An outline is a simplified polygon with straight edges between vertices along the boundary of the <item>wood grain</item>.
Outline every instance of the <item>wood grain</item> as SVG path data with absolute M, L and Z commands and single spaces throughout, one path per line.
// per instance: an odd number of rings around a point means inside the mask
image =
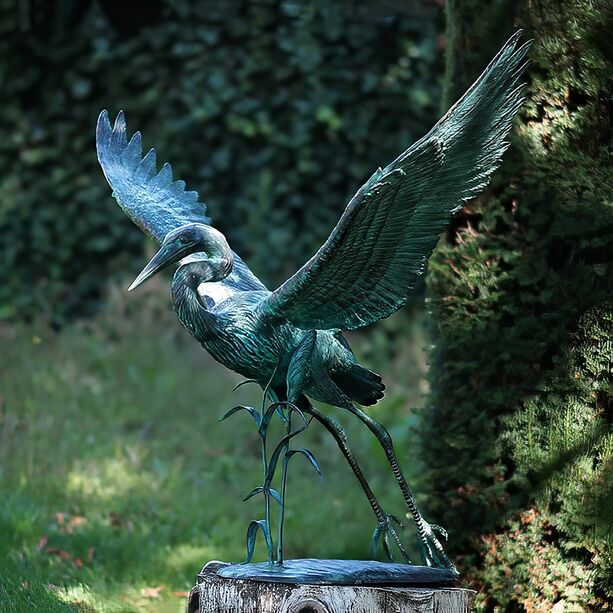
M 198 583 L 192 590 L 188 600 L 187 613 L 471 613 L 475 592 L 467 589 L 444 587 L 440 588 L 341 586 L 294 585 L 220 578 L 215 574 L 221 563 L 208 563 L 198 577 Z

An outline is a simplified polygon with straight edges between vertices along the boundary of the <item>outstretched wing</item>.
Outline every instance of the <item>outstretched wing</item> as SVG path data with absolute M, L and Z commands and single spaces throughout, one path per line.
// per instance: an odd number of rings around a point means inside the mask
M 128 142 L 125 117 L 121 110 L 112 127 L 106 110 L 99 115 L 96 133 L 96 143 L 98 159 L 115 198 L 124 212 L 148 235 L 161 242 L 168 232 L 188 223 L 211 223 L 206 214 L 206 208 L 195 191 L 185 191 L 185 181 L 173 179 L 171 166 L 166 162 L 157 173 L 156 152 L 152 149 L 142 158 L 142 141 L 140 132 L 136 132 Z M 235 263 L 233 272 L 228 279 L 229 283 L 240 289 L 262 290 L 266 288 L 235 253 Z
M 298 327 L 325 329 L 354 329 L 373 323 L 394 313 L 405 303 L 418 278 L 425 273 L 427 261 L 451 216 L 485 187 L 508 145 L 506 141 L 514 116 L 523 101 L 521 77 L 525 67 L 524 58 L 530 43 L 518 47 L 519 31 L 505 45 L 479 78 L 427 135 L 417 142 L 383 170 L 379 169 L 352 199 L 326 242 L 302 268 L 271 294 L 261 307 L 262 315 L 288 320 Z
M 125 117 L 123 111 L 119 113 L 112 128 L 106 109 L 98 117 L 96 137 L 98 159 L 107 180 L 113 191 L 113 195 L 124 212 L 148 235 L 161 242 L 168 232 L 188 223 L 210 223 L 204 203 L 198 201 L 198 194 L 194 191 L 185 191 L 185 184 L 182 180 L 173 181 L 171 165 L 166 162 L 157 173 L 156 152 L 152 149 L 142 158 L 142 141 L 140 132 L 135 132 L 128 143 Z

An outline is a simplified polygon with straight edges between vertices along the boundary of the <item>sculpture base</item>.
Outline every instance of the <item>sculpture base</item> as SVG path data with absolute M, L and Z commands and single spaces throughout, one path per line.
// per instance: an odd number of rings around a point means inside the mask
M 265 562 L 259 563 L 224 565 L 217 570 L 217 575 L 223 578 L 291 584 L 328 585 L 360 585 L 365 586 L 388 585 L 419 586 L 444 586 L 453 584 L 458 577 L 450 570 L 408 564 L 386 563 L 375 561 L 298 559 L 285 561 L 282 565 Z
M 224 571 L 234 573 L 239 568 L 262 568 L 259 564 L 241 565 L 230 565 L 218 562 L 211 562 L 204 567 L 198 576 L 196 585 L 189 594 L 186 613 L 408 613 L 422 613 L 435 611 L 439 613 L 470 613 L 475 595 L 475 591 L 454 587 L 429 585 L 425 587 L 408 586 L 396 583 L 389 586 L 378 585 L 300 584 L 279 582 L 280 576 L 277 572 L 272 580 L 251 580 L 243 578 L 223 578 L 218 575 Z M 311 567 L 315 563 L 328 566 L 332 562 L 332 568 L 337 579 L 338 565 L 347 565 L 347 561 L 323 561 L 309 560 L 307 566 Z M 293 561 L 290 566 L 303 565 L 305 561 Z M 414 570 L 423 568 L 406 565 L 406 571 L 410 568 Z M 348 565 L 371 563 L 353 562 Z M 405 566 L 381 564 L 381 566 Z

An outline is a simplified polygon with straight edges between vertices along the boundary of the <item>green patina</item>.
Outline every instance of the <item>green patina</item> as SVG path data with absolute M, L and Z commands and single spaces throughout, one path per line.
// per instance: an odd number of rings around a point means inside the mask
M 310 398 L 343 409 L 356 417 L 374 434 L 383 450 L 417 531 L 420 552 L 425 564 L 455 571 L 436 534 L 447 536 L 446 530 L 423 520 L 398 461 L 388 430 L 356 405 L 373 405 L 384 396 L 381 377 L 358 364 L 341 331 L 362 328 L 398 312 L 425 273 L 427 261 L 453 214 L 485 190 L 506 149 L 513 119 L 522 103 L 523 75 L 529 42 L 521 44 L 519 31 L 508 40 L 474 83 L 430 131 L 383 168 L 379 168 L 354 195 L 327 240 L 307 263 L 271 293 L 231 248 L 223 234 L 211 225 L 208 210 L 195 191 L 186 191 L 186 182 L 176 179 L 168 162 L 158 170 L 154 148 L 143 154 L 141 133 L 129 137 L 124 112 L 119 112 L 113 126 L 105 110 L 99 116 L 96 132 L 97 158 L 118 204 L 137 226 L 160 243 L 160 248 L 130 286 L 132 290 L 170 265 L 179 264 L 172 281 L 172 303 L 182 325 L 219 363 L 260 384 L 273 400 L 273 406 L 259 414 L 249 408 L 259 428 L 265 476 L 262 488 L 266 506 L 265 519 L 251 522 L 248 531 L 248 559 L 253 552 L 258 528 L 265 534 L 271 564 L 273 560 L 270 510 L 271 484 L 280 454 L 286 459 L 292 456 L 288 446 L 293 435 L 289 418 L 293 406 L 306 422 L 305 413 L 320 422 L 332 434 L 359 482 L 378 521 L 373 540 L 375 550 L 380 539 L 391 559 L 390 543 L 394 544 L 408 563 L 409 558 L 393 524 L 394 517 L 384 511 L 365 478 L 342 433 L 332 421 L 311 405 Z M 279 401 L 289 409 L 287 434 L 268 456 L 265 433 Z M 283 511 L 287 468 L 284 464 L 281 505 Z M 283 561 L 281 544 L 277 562 Z

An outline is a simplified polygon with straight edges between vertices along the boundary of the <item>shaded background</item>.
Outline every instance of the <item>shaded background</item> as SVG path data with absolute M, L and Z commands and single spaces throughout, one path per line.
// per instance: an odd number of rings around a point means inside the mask
M 29 276 L 28 284 L 16 273 L 0 290 L 5 315 L 30 316 L 46 309 L 55 323 L 96 309 L 107 279 L 130 262 L 142 260 L 143 236 L 110 200 L 108 186 L 100 181 L 93 140 L 96 117 L 106 107 L 113 118 L 120 109 L 125 110 L 130 131 L 142 130 L 146 146 L 155 146 L 160 160 L 171 160 L 175 174 L 201 193 L 216 223 L 256 272 L 273 286 L 295 270 L 321 244 L 350 197 L 378 165 L 394 157 L 435 120 L 440 105 L 439 86 L 443 63 L 438 36 L 443 17 L 431 6 L 408 2 L 406 10 L 392 9 L 385 3 L 365 5 L 288 2 L 93 2 L 89 1 L 20 2 L 15 13 L 7 15 L 2 36 L 7 56 L 2 119 L 6 132 L 0 161 L 5 179 L 1 233 L 15 237 L 1 246 L 3 262 Z
M 238 502 L 260 480 L 257 433 L 245 422 L 217 424 L 217 417 L 237 402 L 259 403 L 257 389 L 229 392 L 239 379 L 212 362 L 177 324 L 168 302 L 169 277 L 158 277 L 129 298 L 124 290 L 154 247 L 117 207 L 95 159 L 94 126 L 100 109 L 125 110 L 130 131 L 142 130 L 144 139 L 207 204 L 214 223 L 270 288 L 284 280 L 322 244 L 349 198 L 371 173 L 420 137 L 477 76 L 511 32 L 522 26 L 534 40 L 527 95 L 505 161 L 489 189 L 456 217 L 432 259 L 427 285 L 398 316 L 350 338 L 362 360 L 385 376 L 389 392 L 374 412 L 390 428 L 427 517 L 450 530 L 449 550 L 464 572 L 465 582 L 480 590 L 479 608 L 490 611 L 603 611 L 611 604 L 613 498 L 611 241 L 611 8 L 609 2 L 477 0 L 381 2 L 144 2 L 0 0 L 0 415 L 0 610 L 176 611 L 199 566 L 209 559 L 242 559 L 245 526 L 262 512 L 257 501 Z M 293 467 L 286 542 L 289 556 L 365 557 L 373 524 L 367 507 L 333 443 L 314 427 L 306 436 L 326 475 L 318 481 L 306 465 Z M 387 507 L 402 513 L 385 462 L 366 432 L 348 423 L 350 438 Z

